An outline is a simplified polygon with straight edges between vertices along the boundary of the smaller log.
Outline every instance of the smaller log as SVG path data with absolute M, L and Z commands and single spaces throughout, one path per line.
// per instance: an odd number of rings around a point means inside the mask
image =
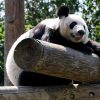
M 25 70 L 36 72 L 53 76 L 69 79 L 78 81 L 83 82 L 89 82 L 91 83 L 100 82 L 100 59 L 87 55 L 82 54 L 82 53 L 77 51 L 60 45 L 54 44 L 39 40 L 31 39 L 32 38 L 28 38 L 23 40 L 16 46 L 14 54 L 14 58 L 17 65 Z

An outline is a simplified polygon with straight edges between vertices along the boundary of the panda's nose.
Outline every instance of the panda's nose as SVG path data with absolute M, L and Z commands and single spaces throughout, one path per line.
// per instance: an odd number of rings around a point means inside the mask
M 80 35 L 84 35 L 86 33 L 82 30 L 79 30 L 78 33 Z

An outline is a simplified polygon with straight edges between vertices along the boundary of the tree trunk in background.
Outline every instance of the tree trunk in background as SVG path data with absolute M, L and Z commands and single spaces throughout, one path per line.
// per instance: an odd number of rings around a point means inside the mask
M 5 49 L 4 47 L 5 51 L 4 49 L 5 55 L 5 61 L 6 63 L 6 58 L 10 48 L 11 48 L 12 45 L 15 41 L 24 31 L 24 0 L 5 0 Z M 6 72 L 5 70 L 4 81 L 4 85 L 11 85 L 11 84 L 7 76 Z

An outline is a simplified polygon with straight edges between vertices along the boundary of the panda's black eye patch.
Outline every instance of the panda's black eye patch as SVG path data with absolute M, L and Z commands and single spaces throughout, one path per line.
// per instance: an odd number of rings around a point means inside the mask
M 73 29 L 76 24 L 77 26 L 77 22 L 74 21 L 69 25 L 70 29 Z

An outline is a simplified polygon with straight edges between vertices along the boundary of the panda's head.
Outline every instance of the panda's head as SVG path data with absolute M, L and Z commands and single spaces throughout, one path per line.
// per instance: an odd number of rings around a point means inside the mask
M 66 6 L 61 6 L 58 11 L 58 15 L 60 20 L 59 25 L 60 23 L 60 28 L 59 26 L 60 30 L 60 34 L 65 38 L 73 42 L 81 42 L 86 43 L 88 40 L 88 34 L 89 34 L 87 26 L 85 21 L 78 15 L 73 14 L 69 14 L 69 8 Z

